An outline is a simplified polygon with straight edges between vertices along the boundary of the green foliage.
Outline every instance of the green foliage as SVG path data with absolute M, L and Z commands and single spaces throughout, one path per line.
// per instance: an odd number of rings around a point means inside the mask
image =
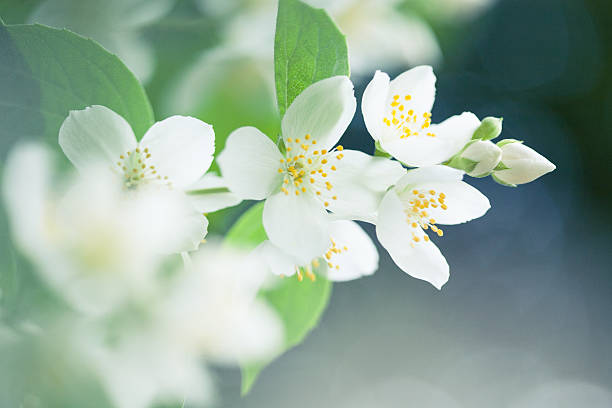
M 44 139 L 57 145 L 58 130 L 70 111 L 96 104 L 106 106 L 123 116 L 131 125 L 137 137 L 141 137 L 154 121 L 152 110 L 144 90 L 134 76 L 117 57 L 111 54 L 92 40 L 81 37 L 67 30 L 61 30 L 39 25 L 0 25 L 0 118 L 0 140 L 8 144 L 14 140 L 24 138 Z
M 297 0 L 280 0 L 277 17 L 274 50 L 275 78 L 278 106 L 282 117 L 293 100 L 309 85 L 320 80 L 337 75 L 349 75 L 349 66 L 346 39 L 325 11 L 321 9 L 316 9 Z
M 265 299 L 275 310 L 283 322 L 285 329 L 285 340 L 283 352 L 301 343 L 306 336 L 317 324 L 329 300 L 332 285 L 329 281 L 319 275 L 314 283 L 306 279 L 300 283 L 295 277 L 279 279 L 278 285 L 269 290 L 265 290 L 260 293 L 261 298 Z M 236 223 L 227 235 L 226 243 L 252 249 L 267 238 L 262 224 L 263 202 L 250 208 Z M 243 366 L 242 394 L 248 393 L 261 371 L 271 361 L 264 361 Z

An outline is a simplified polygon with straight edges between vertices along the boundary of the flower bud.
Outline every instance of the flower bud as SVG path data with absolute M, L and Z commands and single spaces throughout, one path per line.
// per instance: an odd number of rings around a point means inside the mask
M 484 141 L 493 139 L 497 137 L 501 134 L 502 130 L 502 124 L 503 118 L 487 117 L 481 121 L 480 126 L 476 130 L 473 135 L 472 139 L 479 139 Z
M 460 155 L 462 157 L 476 163 L 476 164 L 471 171 L 467 171 L 467 174 L 473 177 L 484 177 L 489 175 L 499 163 L 502 157 L 502 150 L 493 143 L 489 141 L 478 140 L 469 144 Z
M 493 178 L 498 182 L 505 185 L 515 186 L 519 184 L 523 184 L 528 183 L 554 170 L 557 167 L 547 159 L 521 142 L 511 139 L 507 139 L 496 143 L 502 152 L 502 158 L 497 170 L 493 174 Z

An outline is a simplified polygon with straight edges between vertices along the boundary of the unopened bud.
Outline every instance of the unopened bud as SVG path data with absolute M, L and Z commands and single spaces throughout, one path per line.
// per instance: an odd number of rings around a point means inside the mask
M 556 166 L 543 156 L 519 141 L 510 139 L 500 141 L 497 145 L 502 150 L 502 158 L 497 170 L 494 171 L 493 178 L 502 184 L 513 186 L 528 183 L 554 170 Z

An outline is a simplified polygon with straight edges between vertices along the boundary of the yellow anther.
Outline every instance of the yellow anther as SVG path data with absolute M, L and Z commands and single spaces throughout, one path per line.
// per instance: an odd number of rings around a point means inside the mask
M 321 195 L 321 192 L 320 191 L 316 191 L 316 195 Z
M 414 228 L 418 227 L 417 226 L 417 223 L 416 222 L 412 222 L 411 226 Z
M 441 207 L 443 210 L 447 210 L 448 207 L 446 206 L 448 205 L 442 204 Z
M 431 190 L 428 192 L 432 195 L 435 195 L 436 194 L 435 190 Z
M 296 196 L 300 196 L 298 195 L 300 194 L 298 190 L 296 190 L 295 193 Z
M 323 178 L 327 177 L 327 173 L 322 173 L 322 175 L 321 173 L 322 177 L 325 177 Z
M 294 142 L 299 144 L 300 142 L 300 140 L 301 139 L 297 138 L 294 140 L 296 141 Z
M 293 139 L 292 141 L 292 138 L 288 138 L 287 141 L 288 143 L 292 143 Z
M 310 138 L 310 134 L 306 134 L 305 137 L 306 140 L 309 140 Z
M 438 229 L 437 234 L 438 236 L 442 237 L 443 235 L 443 231 L 440 229 Z
M 315 151 L 314 150 L 313 155 L 317 155 L 319 152 L 320 151 Z
M 279 168 L 278 171 L 278 173 L 283 173 L 283 169 L 281 168 Z
M 336 147 L 336 150 L 339 151 L 343 151 L 343 149 L 344 149 L 342 145 L 340 145 Z
M 313 139 L 312 142 L 313 146 L 314 145 L 317 143 L 316 140 Z
M 399 99 L 400 96 L 398 95 L 394 95 L 393 98 L 395 100 Z
M 280 163 L 284 163 L 285 161 L 284 157 L 283 159 L 282 157 L 280 160 Z
M 337 196 L 333 195 L 335 196 L 332 196 L 333 201 L 334 200 L 337 200 Z
M 429 218 L 429 222 L 432 224 L 435 224 L 436 220 L 435 222 L 435 219 L 431 218 L 430 220 Z
M 304 194 L 306 192 L 306 188 L 304 187 L 302 187 L 301 190 Z
M 311 158 L 308 158 L 307 160 L 308 164 L 312 164 L 313 163 Z
M 328 160 L 327 162 L 327 159 L 324 159 L 322 160 L 321 161 L 322 164 L 327 164 Z
M 328 202 L 324 202 L 324 206 L 326 207 L 330 205 L 329 204 Z
M 120 155 L 120 159 L 124 159 L 126 157 L 124 155 Z
M 292 150 L 292 148 L 291 147 L 287 147 L 287 150 L 288 152 Z
M 338 169 L 333 165 L 332 164 L 331 169 L 332 171 L 336 171 Z
M 134 150 L 138 153 L 140 153 L 140 149 L 138 148 L 137 148 Z
M 411 95 L 405 95 L 404 99 L 407 100 L 411 100 Z
M 423 238 L 425 242 L 429 242 L 429 237 L 426 235 L 424 235 Z
M 321 154 L 323 155 L 327 154 L 328 151 L 326 149 L 322 149 L 324 150 L 321 150 Z
M 310 183 L 314 183 L 315 182 L 314 178 L 310 178 Z

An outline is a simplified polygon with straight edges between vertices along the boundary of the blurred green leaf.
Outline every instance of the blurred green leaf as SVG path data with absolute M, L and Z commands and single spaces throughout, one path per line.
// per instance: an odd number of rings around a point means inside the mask
M 153 113 L 145 92 L 135 77 L 118 58 L 93 41 L 79 36 L 67 30 L 61 30 L 39 25 L 0 25 L 0 118 L 0 137 L 3 143 L 26 137 L 47 140 L 56 145 L 60 126 L 70 110 L 81 109 L 94 104 L 106 106 L 123 116 L 131 125 L 137 137 L 141 137 L 154 121 Z
M 276 92 L 279 110 L 282 116 L 293 100 L 309 85 L 320 80 L 337 75 L 349 75 L 349 66 L 346 39 L 335 24 L 324 10 L 314 8 L 297 0 L 280 0 L 277 17 L 274 51 Z
M 312 282 L 306 279 L 300 283 L 295 277 L 279 279 L 279 284 L 273 288 L 260 292 L 260 296 L 264 299 L 273 307 L 284 324 L 285 330 L 285 344 L 281 353 L 301 343 L 309 332 L 317 325 L 330 297 L 332 286 L 331 282 L 318 275 L 316 281 Z M 246 248 L 254 248 L 267 238 L 262 222 L 264 203 L 260 203 L 247 210 L 228 233 L 226 243 Z M 244 395 L 248 393 L 261 371 L 271 361 L 264 361 L 259 363 L 242 366 L 242 394 Z

